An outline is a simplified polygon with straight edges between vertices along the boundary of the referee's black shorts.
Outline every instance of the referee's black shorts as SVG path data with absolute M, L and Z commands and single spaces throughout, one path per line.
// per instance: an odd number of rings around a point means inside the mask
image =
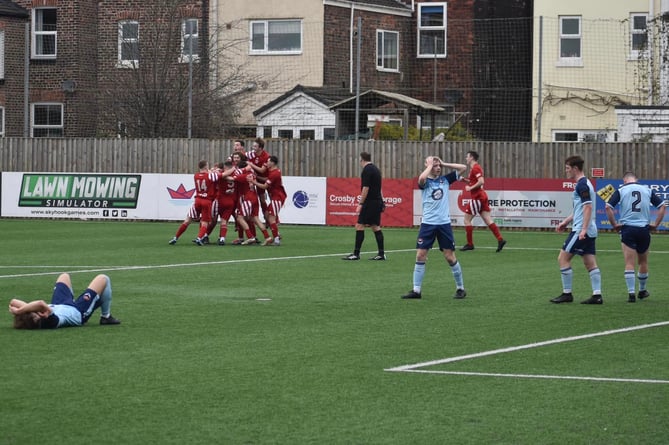
M 357 221 L 358 224 L 374 226 L 373 225 L 381 226 L 381 216 L 383 204 L 383 200 L 367 200 L 363 205 Z

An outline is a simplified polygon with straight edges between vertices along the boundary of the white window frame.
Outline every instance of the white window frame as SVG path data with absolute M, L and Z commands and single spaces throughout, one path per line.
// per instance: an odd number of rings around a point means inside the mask
M 589 143 L 600 142 L 615 142 L 616 137 L 615 132 L 608 130 L 580 130 L 560 129 L 558 130 L 552 130 L 552 142 L 585 142 Z M 576 135 L 576 141 L 557 141 L 557 134 L 572 134 Z
M 298 127 L 297 129 L 298 139 L 301 140 L 317 140 L 318 134 L 318 129 L 315 127 Z M 313 132 L 313 139 L 305 139 L 303 136 L 303 132 L 308 132 Z
M 52 60 L 57 58 L 57 30 L 42 30 L 44 11 L 54 11 L 56 14 L 56 22 L 55 26 L 57 27 L 58 23 L 57 18 L 57 8 L 49 7 L 40 7 L 31 9 L 31 58 L 33 59 Z M 53 37 L 53 53 L 44 53 L 44 41 Z
M 271 20 L 253 20 L 249 22 L 249 50 L 251 55 L 293 55 L 302 54 L 303 50 L 303 23 L 302 19 L 275 19 Z M 281 23 L 288 23 L 291 22 L 295 22 L 299 23 L 299 48 L 286 50 L 273 50 L 269 49 L 271 36 L 270 29 L 273 25 L 277 25 Z M 254 26 L 263 26 L 263 37 L 262 48 L 254 48 Z
M 558 58 L 558 66 L 583 66 L 583 60 L 582 56 L 583 48 L 583 40 L 582 36 L 583 32 L 583 23 L 581 15 L 566 15 L 564 16 L 559 16 Z M 579 54 L 578 56 L 562 56 L 562 46 L 563 40 L 578 40 Z M 574 33 L 565 34 L 563 31 L 563 25 L 565 20 L 578 20 L 578 33 L 574 34 Z
M 188 41 L 194 41 L 196 44 L 193 50 L 192 59 L 193 63 L 199 61 L 200 57 L 199 51 L 200 45 L 199 33 L 200 21 L 195 18 L 186 18 L 182 20 L 181 29 L 181 53 L 179 61 L 182 63 L 189 63 L 191 57 Z M 187 24 L 190 22 L 195 22 L 195 32 L 187 33 Z M 192 40 L 188 40 L 189 37 Z
M 447 57 L 447 5 L 446 1 L 441 3 L 417 3 L 418 8 L 417 39 L 417 58 L 443 58 Z M 430 53 L 422 53 L 421 43 L 422 39 L 421 37 L 423 33 L 436 33 L 443 34 L 443 51 L 435 54 L 434 50 Z M 443 26 L 422 25 L 423 9 L 433 8 L 437 8 L 439 7 L 443 8 L 443 14 L 442 18 L 443 22 Z M 431 47 L 435 47 L 433 43 Z
M 0 137 L 5 137 L 5 107 L 1 106 L 0 107 Z
M 136 20 L 122 20 L 118 22 L 118 46 L 117 67 L 135 68 L 139 66 L 139 61 L 140 23 Z M 128 44 L 137 45 L 137 59 L 123 59 L 123 46 Z M 137 37 L 125 37 L 123 34 L 123 28 L 125 24 L 130 25 L 136 25 L 137 29 Z
M 48 102 L 37 102 L 31 104 L 31 113 L 30 117 L 31 127 L 31 137 L 34 137 L 35 129 L 60 130 L 60 136 L 55 136 L 50 135 L 48 136 L 37 136 L 40 137 L 63 137 L 64 133 L 64 107 L 62 103 Z M 36 107 L 52 107 L 54 106 L 60 107 L 60 122 L 57 124 L 35 124 L 35 111 Z
M 649 18 L 647 13 L 630 13 L 630 59 L 636 60 L 636 59 L 647 56 L 649 52 L 649 47 L 650 41 L 648 37 L 648 24 Z M 634 37 L 640 35 L 644 35 L 646 38 L 646 47 L 641 50 L 634 48 Z M 645 19 L 645 26 L 643 29 L 635 28 L 635 18 L 642 17 Z
M 376 56 L 376 67 L 378 71 L 391 72 L 399 72 L 400 49 L 399 46 L 399 32 L 395 31 L 390 31 L 377 29 L 377 36 L 376 43 L 377 41 Z M 386 51 L 386 39 L 392 36 L 394 39 L 394 53 L 390 58 Z M 394 60 L 394 67 L 390 66 L 388 62 Z
M 5 32 L 4 30 L 0 30 L 0 80 L 4 80 L 5 78 Z
M 295 139 L 295 135 L 296 131 L 300 131 L 294 127 L 276 127 L 276 130 L 277 138 L 288 139 Z M 278 134 L 282 132 L 290 132 L 290 137 L 284 137 Z M 274 127 L 273 130 L 274 132 Z

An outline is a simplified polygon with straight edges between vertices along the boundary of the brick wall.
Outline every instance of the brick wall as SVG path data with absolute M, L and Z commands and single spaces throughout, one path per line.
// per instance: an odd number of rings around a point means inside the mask
M 28 10 L 38 7 L 57 7 L 57 56 L 55 60 L 30 59 L 30 102 L 45 101 L 62 103 L 64 108 L 64 137 L 91 137 L 115 127 L 115 122 L 105 121 L 105 109 L 99 102 L 101 89 L 114 87 L 110 74 L 118 71 L 116 64 L 118 53 L 118 21 L 127 18 L 134 18 L 145 24 L 156 18 L 152 12 L 157 4 L 164 8 L 166 1 L 56 0 L 15 0 L 16 4 Z M 25 23 L 30 23 L 30 17 L 24 20 L 10 17 L 0 17 L 0 27 L 5 28 L 5 66 L 6 78 L 4 84 L 0 84 L 0 104 L 6 108 L 6 136 L 23 136 L 24 118 L 23 90 L 24 74 Z M 203 1 L 185 1 L 179 11 L 183 16 L 202 17 Z M 64 91 L 64 81 L 74 86 L 74 91 Z M 140 35 L 140 39 L 151 39 L 150 35 Z M 177 63 L 179 54 L 174 54 L 173 63 Z
M 96 117 L 94 95 L 96 84 L 95 45 L 97 5 L 96 0 L 77 1 L 35 0 L 31 1 L 19 0 L 16 3 L 30 11 L 33 7 L 57 7 L 57 56 L 55 60 L 30 60 L 30 102 L 49 101 L 62 103 L 64 111 L 64 137 L 82 137 L 94 134 Z M 73 81 L 75 86 L 73 93 L 64 91 L 63 84 L 66 81 Z
M 5 34 L 5 52 L 4 56 L 5 74 L 4 79 L 0 84 L 0 104 L 5 110 L 5 135 L 23 136 L 24 120 L 23 94 L 24 88 L 24 68 L 25 26 L 26 20 L 12 17 L 0 17 L 0 28 Z
M 404 17 L 357 10 L 354 15 L 353 26 L 357 26 L 357 16 L 362 17 L 361 87 L 400 92 L 405 95 L 433 103 L 433 88 L 435 76 L 435 60 L 417 58 L 417 13 L 412 17 Z M 464 96 L 457 106 L 464 111 L 468 110 L 472 83 L 472 56 L 474 0 L 462 0 L 447 2 L 447 58 L 436 59 L 438 103 L 445 103 L 444 89 L 462 90 Z M 325 41 L 324 86 L 350 87 L 350 63 L 356 64 L 355 52 L 357 48 L 357 40 L 353 45 L 353 57 L 349 59 L 350 9 L 326 6 L 325 11 Z M 376 70 L 376 29 L 400 32 L 400 50 L 399 73 L 384 72 Z M 450 35 L 458 37 L 450 39 Z

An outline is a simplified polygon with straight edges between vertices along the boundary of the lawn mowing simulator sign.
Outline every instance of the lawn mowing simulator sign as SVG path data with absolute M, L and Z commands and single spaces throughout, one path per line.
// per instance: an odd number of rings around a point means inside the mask
M 141 175 L 74 175 L 62 174 L 58 175 L 46 174 L 24 174 L 22 182 L 19 200 L 19 207 L 78 208 L 136 208 L 141 180 Z
M 142 175 L 136 174 L 62 173 L 3 172 L 1 178 L 1 215 L 6 217 L 69 218 L 93 219 L 98 218 L 137 218 L 142 179 Z

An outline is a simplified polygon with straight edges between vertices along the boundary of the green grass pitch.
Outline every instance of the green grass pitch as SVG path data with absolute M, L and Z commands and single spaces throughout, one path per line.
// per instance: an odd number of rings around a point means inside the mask
M 377 252 L 373 235 L 367 230 L 361 262 L 339 260 L 353 249 L 353 227 L 283 226 L 281 247 L 193 245 L 196 228 L 192 226 L 175 246 L 167 245 L 179 223 L 54 221 L 0 219 L 0 304 L 0 444 L 479 444 L 665 444 L 669 437 L 669 325 L 669 235 L 653 236 L 648 299 L 629 305 L 623 275 L 623 261 L 617 234 L 601 233 L 597 243 L 604 298 L 602 307 L 577 304 L 590 294 L 590 284 L 579 257 L 573 260 L 575 304 L 553 305 L 547 301 L 562 292 L 556 257 L 566 235 L 546 232 L 502 231 L 508 243 L 501 253 L 495 253 L 496 241 L 488 230 L 475 230 L 476 251 L 456 252 L 463 269 L 468 298 L 455 301 L 453 277 L 438 249 L 430 253 L 421 300 L 400 300 L 411 287 L 417 229 L 384 229 L 388 261 L 366 261 Z M 99 326 L 97 313 L 85 327 L 46 331 L 12 330 L 7 305 L 11 297 L 49 299 L 54 278 L 63 270 L 71 273 L 77 295 L 98 272 L 110 275 L 113 285 L 113 314 L 124 322 L 119 326 Z M 457 229 L 456 241 L 464 245 L 464 231 Z

